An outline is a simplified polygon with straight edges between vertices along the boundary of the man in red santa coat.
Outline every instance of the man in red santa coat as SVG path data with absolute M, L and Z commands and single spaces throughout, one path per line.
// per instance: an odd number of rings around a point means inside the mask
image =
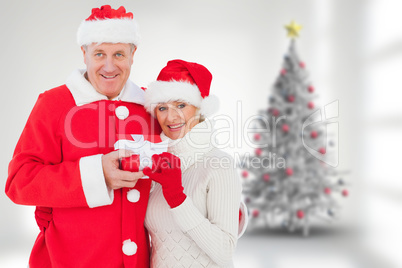
M 151 180 L 140 179 L 144 173 L 119 170 L 119 158 L 131 154 L 125 150 L 114 151 L 113 146 L 116 141 L 132 134 L 138 134 L 151 137 L 161 132 L 160 127 L 143 108 L 144 91 L 128 79 L 139 38 L 136 24 L 131 13 L 127 13 L 123 6 L 116 10 L 108 6 L 92 9 L 92 14 L 79 25 L 77 39 L 83 53 L 86 70 L 76 70 L 67 79 L 66 84 L 44 92 L 39 96 L 18 142 L 11 162 L 6 187 L 6 193 L 12 201 L 18 204 L 39 206 L 51 213 L 52 219 L 40 232 L 32 250 L 28 267 L 149 267 L 149 245 L 148 236 L 143 224 L 150 190 Z

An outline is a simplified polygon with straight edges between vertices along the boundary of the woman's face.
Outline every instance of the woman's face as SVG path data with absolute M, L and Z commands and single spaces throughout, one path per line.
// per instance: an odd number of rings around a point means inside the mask
M 158 104 L 155 110 L 155 114 L 158 121 L 165 135 L 171 139 L 175 140 L 181 138 L 192 129 L 195 125 L 199 123 L 199 117 L 197 113 L 197 107 L 184 102 L 176 101 L 170 101 L 170 102 Z

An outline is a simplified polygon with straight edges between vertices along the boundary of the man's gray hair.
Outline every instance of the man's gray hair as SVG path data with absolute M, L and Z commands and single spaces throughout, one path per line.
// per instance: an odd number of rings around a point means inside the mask
M 136 48 L 136 46 L 134 44 L 130 43 L 130 49 L 132 53 Z M 83 47 L 86 52 L 87 50 L 87 45 L 82 45 L 82 47 Z

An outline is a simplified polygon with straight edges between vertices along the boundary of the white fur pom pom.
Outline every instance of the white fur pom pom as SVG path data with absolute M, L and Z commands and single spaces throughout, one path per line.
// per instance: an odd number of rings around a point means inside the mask
M 219 110 L 219 99 L 214 95 L 210 95 L 206 97 L 202 101 L 200 109 L 200 113 L 206 117 L 207 117 L 213 114 Z
M 139 201 L 140 197 L 140 192 L 136 189 L 132 189 L 127 192 L 127 198 L 130 202 L 135 203 Z
M 123 242 L 123 246 L 122 249 L 124 254 L 128 256 L 130 256 L 134 255 L 137 251 L 137 244 L 129 239 Z

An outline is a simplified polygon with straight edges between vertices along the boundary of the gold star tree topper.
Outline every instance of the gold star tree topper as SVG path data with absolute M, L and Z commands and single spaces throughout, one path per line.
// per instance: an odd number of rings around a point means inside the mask
M 295 38 L 299 36 L 299 32 L 302 28 L 302 26 L 298 24 L 294 21 L 293 20 L 290 24 L 286 25 L 285 26 L 285 27 L 288 32 L 288 37 L 293 38 Z

